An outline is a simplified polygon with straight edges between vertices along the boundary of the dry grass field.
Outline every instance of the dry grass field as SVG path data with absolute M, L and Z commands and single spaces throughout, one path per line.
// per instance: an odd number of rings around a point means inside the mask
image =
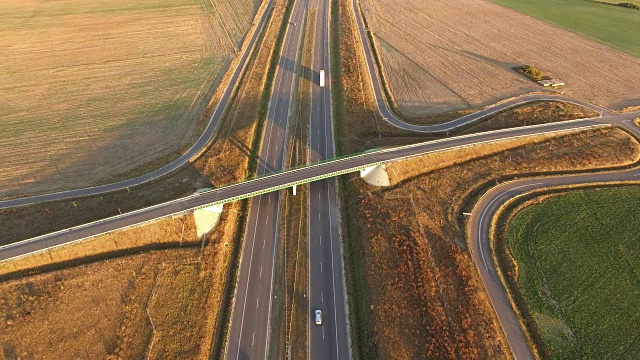
M 362 7 L 383 65 L 385 76 L 396 105 L 403 115 L 409 117 L 423 117 L 445 112 L 485 106 L 506 98 L 537 91 L 548 91 L 512 70 L 514 66 L 529 64 L 567 83 L 562 89 L 566 95 L 616 109 L 640 104 L 640 59 L 566 31 L 555 28 L 543 22 L 485 0 L 430 2 L 415 0 L 362 0 Z
M 354 359 L 413 359 L 436 358 L 487 359 L 510 358 L 510 352 L 466 246 L 464 217 L 460 216 L 464 204 L 468 203 L 479 186 L 495 183 L 496 178 L 513 176 L 526 172 L 549 172 L 614 166 L 637 161 L 640 155 L 637 142 L 626 133 L 616 129 L 600 129 L 556 137 L 539 137 L 431 155 L 389 165 L 387 169 L 393 186 L 385 189 L 369 186 L 355 176 L 340 177 L 345 261 L 350 309 Z M 375 110 L 354 31 L 348 2 L 335 2 L 332 27 L 340 33 L 340 37 L 333 39 L 334 69 L 340 72 L 340 80 L 333 88 L 343 95 L 335 98 L 337 140 L 340 155 L 376 147 L 420 141 L 426 138 L 397 130 L 381 120 Z M 532 104 L 499 114 L 494 118 L 466 131 L 477 131 L 593 115 L 589 111 L 564 104 L 542 103 Z
M 206 247 L 202 251 L 196 235 L 193 219 L 190 215 L 164 220 L 153 224 L 103 236 L 47 252 L 3 263 L 0 272 L 0 352 L 0 358 L 53 358 L 57 359 L 90 358 L 130 359 L 135 358 L 176 358 L 207 359 L 218 328 L 218 319 L 225 310 L 221 307 L 230 258 L 234 246 L 225 246 L 226 239 L 221 228 L 215 231 Z M 174 249 L 145 251 L 139 247 L 162 247 L 168 245 Z M 181 243 L 190 247 L 177 248 Z
M 260 4 L 260 0 L 173 0 L 169 1 L 149 0 L 136 1 L 110 0 L 87 3 L 79 0 L 35 1 L 0 1 L 0 99 L 0 151 L 2 155 L 0 182 L 0 197 L 42 192 L 86 186 L 132 170 L 154 161 L 166 161 L 191 144 L 203 119 L 203 114 L 219 82 L 236 54 Z
M 627 165 L 638 161 L 640 153 L 637 141 L 623 131 L 616 129 L 597 129 L 552 137 L 540 136 L 474 148 L 451 151 L 390 164 L 387 168 L 393 185 L 389 188 L 375 188 L 352 177 L 345 183 L 348 232 L 347 253 L 354 270 L 350 289 L 353 302 L 351 307 L 356 314 L 360 359 L 421 359 L 444 358 L 475 359 L 502 359 L 512 357 L 465 242 L 466 231 L 462 211 L 476 189 L 503 177 L 511 177 L 526 173 L 573 171 Z

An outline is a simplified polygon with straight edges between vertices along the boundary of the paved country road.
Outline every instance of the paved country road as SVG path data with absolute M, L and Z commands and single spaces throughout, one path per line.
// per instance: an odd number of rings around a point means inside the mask
M 593 105 L 560 97 L 552 99 L 579 103 L 599 112 L 600 118 L 578 120 L 502 130 L 454 137 L 412 145 L 372 152 L 261 177 L 253 180 L 186 197 L 132 212 L 0 247 L 0 261 L 62 245 L 97 235 L 180 213 L 186 213 L 197 207 L 251 195 L 267 190 L 281 188 L 299 182 L 337 175 L 362 167 L 462 147 L 474 146 L 485 143 L 541 134 L 568 131 L 598 126 L 618 125 L 636 133 L 637 129 L 632 123 L 633 118 L 640 117 L 640 112 L 623 114 L 617 114 Z M 480 244 L 477 248 L 472 249 L 476 263 L 487 288 L 514 355 L 519 359 L 529 358 L 531 354 L 521 340 L 523 335 L 515 322 L 513 311 L 508 307 L 500 306 L 500 296 L 505 296 L 499 281 L 487 286 L 495 273 L 491 258 L 486 256 L 488 248 L 483 248 L 480 227 L 492 214 L 477 207 L 473 214 L 486 214 L 479 218 L 473 217 L 472 221 L 478 221 L 477 233 L 471 243 Z M 528 102 L 549 99 L 549 95 L 533 95 L 510 100 L 445 124 L 428 127 L 408 124 L 397 119 L 388 109 L 376 80 L 375 68 L 369 68 L 379 110 L 394 125 L 411 130 L 427 132 L 431 131 L 442 132 L 477 121 L 502 110 Z M 171 165 L 136 179 L 105 186 L 0 202 L 0 208 L 24 205 L 43 201 L 95 194 L 124 188 L 146 182 L 169 172 L 182 165 L 177 165 L 171 170 Z M 236 358 L 250 358 L 246 349 L 260 358 L 268 346 L 268 310 L 266 310 L 267 326 L 262 325 L 264 320 L 257 319 L 256 326 L 250 337 L 245 335 L 230 335 L 229 347 L 237 340 Z M 260 281 L 259 270 L 252 265 L 251 252 L 257 245 L 272 249 L 276 242 L 265 243 L 276 235 L 265 237 L 262 244 L 247 241 L 242 255 L 249 258 L 249 269 L 247 279 L 258 276 L 257 283 L 264 293 L 270 292 L 271 276 Z M 602 181 L 610 179 L 633 180 L 638 173 L 627 171 L 617 173 L 586 175 L 577 175 L 553 178 L 548 181 Z M 183 164 L 206 146 L 214 132 L 225 106 L 219 105 L 214 115 L 219 114 L 217 120 L 211 121 L 189 157 L 185 155 Z M 546 180 L 537 180 L 532 183 L 520 184 L 504 191 L 509 191 L 510 195 L 539 185 L 544 186 Z M 328 278 L 336 279 L 335 274 L 319 276 L 318 288 L 310 289 L 312 293 L 329 289 Z M 261 309 L 260 300 L 264 304 L 272 299 L 251 296 L 258 300 L 254 303 L 235 304 L 234 312 L 241 307 Z M 503 199 L 486 194 L 482 201 L 489 200 L 486 204 L 488 211 Z M 280 198 L 276 192 L 253 200 L 275 203 Z M 263 264 L 273 264 L 273 258 L 266 250 L 257 261 Z M 273 219 L 265 219 L 265 229 L 276 232 L 276 224 Z M 275 90 L 274 95 L 280 94 L 282 104 L 289 101 L 291 95 Z M 336 264 L 335 249 L 323 253 Z M 228 99 L 232 91 L 227 88 L 222 99 Z M 274 121 L 270 129 L 284 130 Z M 254 336 L 259 336 L 260 348 L 252 349 L 257 340 Z M 330 214 L 331 203 L 328 203 L 327 220 L 335 216 Z M 282 150 L 276 153 L 274 161 L 281 161 L 276 157 L 283 157 Z M 326 112 L 328 100 L 319 100 Z M 332 354 L 318 353 L 318 357 L 333 357 Z M 232 82 L 236 82 L 239 72 L 236 68 Z M 337 306 L 342 300 L 335 299 L 332 306 Z M 341 349 L 337 344 L 341 341 L 339 336 L 334 349 Z M 265 310 L 256 312 L 257 316 L 263 316 Z M 330 135 L 325 126 L 325 139 Z M 254 317 L 245 317 L 246 321 L 253 321 Z M 310 272 L 310 278 L 315 276 L 316 272 Z M 337 352 L 335 358 L 344 358 Z M 320 294 L 320 307 L 324 300 Z M 506 196 L 498 191 L 496 196 Z M 329 186 L 326 194 L 332 194 Z M 238 288 L 238 294 L 242 294 L 242 289 Z M 365 39 L 363 45 L 367 54 Z M 251 291 L 247 286 L 245 294 Z M 325 153 L 329 158 L 333 153 Z M 338 322 L 334 316 L 334 326 Z M 469 235 L 473 238 L 475 230 Z M 243 260 L 241 266 L 247 266 Z M 340 292 L 336 289 L 334 296 Z M 276 106 L 279 110 L 285 107 Z M 255 220 L 254 226 L 260 222 Z M 248 55 L 246 50 L 243 57 Z M 241 280 L 243 272 L 241 267 Z
M 640 169 L 620 172 L 538 178 L 509 182 L 493 188 L 480 199 L 472 212 L 469 239 L 473 257 L 514 356 L 517 359 L 534 359 L 533 355 L 526 342 L 513 310 L 508 302 L 506 293 L 497 275 L 488 240 L 490 222 L 500 206 L 513 197 L 532 190 L 546 187 L 603 182 L 640 181 Z M 498 112 L 530 102 L 543 101 L 559 101 L 579 105 L 596 111 L 600 117 L 615 117 L 615 113 L 607 109 L 582 101 L 555 95 L 526 95 L 507 100 L 499 104 L 446 123 L 431 125 L 418 125 L 407 123 L 395 116 L 388 106 L 367 34 L 361 12 L 357 0 L 352 0 L 352 9 L 356 18 L 361 43 L 364 54 L 375 103 L 379 112 L 385 120 L 396 127 L 417 132 L 434 133 L 445 133 Z M 640 138 L 640 131 L 631 121 L 640 114 L 622 115 L 618 123 Z
M 640 112 L 606 116 L 600 118 L 576 120 L 500 130 L 454 137 L 366 153 L 265 176 L 252 180 L 193 195 L 124 214 L 0 247 L 0 261 L 64 244 L 179 213 L 186 213 L 197 207 L 253 195 L 266 190 L 286 187 L 298 182 L 310 181 L 345 173 L 364 166 L 383 163 L 451 149 L 478 145 L 508 139 L 575 130 L 598 126 L 616 125 L 629 129 L 635 129 L 632 120 L 640 116 Z
M 367 69 L 374 99 L 377 109 L 384 119 L 391 124 L 399 128 L 416 132 L 431 133 L 446 133 L 455 129 L 478 121 L 482 119 L 508 109 L 528 103 L 540 101 L 554 101 L 570 103 L 586 107 L 595 111 L 601 116 L 606 115 L 615 115 L 612 111 L 587 102 L 558 95 L 546 94 L 535 94 L 516 97 L 448 122 L 431 125 L 418 125 L 408 123 L 398 118 L 390 109 L 386 100 L 372 50 L 371 45 L 368 40 L 367 32 L 359 5 L 359 0 L 352 0 L 352 10 L 356 19 L 360 41 L 365 59 Z

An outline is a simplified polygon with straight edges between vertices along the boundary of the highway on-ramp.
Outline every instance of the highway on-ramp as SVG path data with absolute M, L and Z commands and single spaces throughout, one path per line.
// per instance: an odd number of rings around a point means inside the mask
M 315 181 L 391 161 L 457 148 L 521 137 L 601 126 L 618 125 L 631 131 L 638 132 L 632 120 L 640 116 L 640 112 L 619 114 L 580 101 L 572 101 L 598 111 L 600 117 L 473 134 L 361 154 L 261 177 L 253 180 L 204 192 L 132 212 L 0 247 L 0 261 L 59 246 L 90 237 L 181 213 L 210 204 L 237 200 L 305 182 Z M 228 342 L 229 359 L 266 357 L 268 347 L 269 311 L 271 307 L 271 283 L 277 231 L 278 193 L 274 193 L 254 198 L 247 228 L 247 239 L 243 251 L 236 299 L 245 299 L 234 304 L 233 321 Z M 632 180 L 637 179 L 638 173 L 632 171 L 536 179 L 528 183 L 520 183 L 487 193 L 475 209 L 472 224 L 471 241 L 474 258 L 512 349 L 518 359 L 530 357 L 513 313 L 500 297 L 506 298 L 503 287 L 496 278 L 486 241 L 481 238 L 492 209 L 505 197 L 540 186 L 562 185 L 564 180 L 569 183 Z M 276 79 L 265 132 L 267 143 L 262 149 L 275 149 L 261 154 L 263 164 L 258 173 L 263 174 L 281 168 L 285 150 L 275 144 L 284 141 L 291 94 L 285 89 L 292 84 L 297 56 L 287 53 L 292 38 L 301 37 L 299 27 L 290 26 Z M 334 325 L 335 347 L 335 357 L 332 350 L 326 353 L 317 337 L 319 332 L 310 332 L 310 355 L 315 354 L 317 358 L 345 358 L 341 351 L 349 351 L 339 343 L 347 338 L 341 335 L 338 320 L 339 306 L 345 302 L 337 297 L 344 291 L 334 286 L 342 283 L 341 274 L 336 270 L 324 275 L 325 269 L 310 263 L 310 280 L 318 286 L 310 286 L 312 310 L 323 305 L 324 291 L 330 289 L 336 297 L 324 318 L 327 326 Z M 545 95 L 533 95 L 512 99 L 436 128 L 408 124 L 396 118 L 388 109 L 374 68 L 369 68 L 379 110 L 394 125 L 410 130 L 445 132 L 460 126 L 481 120 L 489 115 L 526 102 L 549 99 L 567 101 L 564 97 Z M 139 178 L 106 186 L 0 202 L 0 208 L 4 208 L 69 197 L 88 195 L 125 188 L 148 181 L 171 171 L 169 166 Z M 330 116 L 330 97 L 327 90 L 322 91 L 315 88 L 314 103 L 320 105 L 324 114 L 311 121 L 321 133 L 310 137 L 312 149 L 314 140 L 325 139 L 325 146 L 315 145 L 317 159 L 333 157 L 332 146 L 326 142 L 332 135 Z M 337 225 L 337 211 L 332 211 L 335 186 L 327 181 L 318 181 L 327 185 L 326 191 L 313 184 L 309 201 L 314 202 L 313 194 L 320 194 L 319 204 L 323 203 L 322 194 L 327 194 L 327 208 L 315 207 L 320 217 L 316 223 L 310 206 L 310 227 L 321 224 L 324 217 L 331 225 L 320 230 L 329 238 Z M 339 249 L 333 248 L 323 240 L 324 247 L 316 249 L 312 255 L 336 265 L 339 258 Z M 197 152 L 206 146 L 215 131 L 216 122 L 212 120 L 198 143 L 191 149 Z M 300 19 L 302 6 L 296 4 L 292 21 L 302 24 Z M 263 217 L 258 212 L 263 203 L 269 204 L 262 213 L 277 214 Z M 314 231 L 310 233 L 312 246 L 320 245 L 320 238 L 314 239 Z M 221 117 L 223 105 L 219 105 L 214 116 Z M 240 73 L 236 68 L 231 83 L 235 82 Z M 228 87 L 222 99 L 228 99 L 231 93 Z M 266 250 L 256 252 L 256 259 L 252 258 L 254 251 L 261 247 Z M 328 319 L 327 314 L 334 315 L 333 323 Z M 239 331 L 236 323 L 237 318 L 241 318 Z M 322 66 L 329 66 L 326 59 Z M 319 291 L 320 303 L 316 303 Z M 365 36 L 362 45 L 367 45 Z
M 542 101 L 559 101 L 583 106 L 592 109 L 601 115 L 612 115 L 616 113 L 609 110 L 587 102 L 558 95 L 548 94 L 538 94 L 519 96 L 502 102 L 498 104 L 445 123 L 430 125 L 418 125 L 408 123 L 397 117 L 389 107 L 387 101 L 371 47 L 367 34 L 368 30 L 365 26 L 365 22 L 361 11 L 359 7 L 359 0 L 351 0 L 352 10 L 355 17 L 358 28 L 358 33 L 365 60 L 375 104 L 379 112 L 384 119 L 391 124 L 399 128 L 416 132 L 445 134 L 456 129 L 473 123 L 510 108 L 523 105 L 527 103 Z
M 507 299 L 506 293 L 497 275 L 490 249 L 488 238 L 490 223 L 499 207 L 513 197 L 540 188 L 603 182 L 640 181 L 640 169 L 619 172 L 537 178 L 510 182 L 493 188 L 480 199 L 472 213 L 469 238 L 474 261 L 484 283 L 515 359 L 532 359 L 533 355 L 518 324 L 516 316 Z M 535 101 L 559 101 L 579 105 L 596 111 L 600 117 L 616 117 L 615 112 L 590 103 L 557 95 L 545 94 L 526 95 L 513 98 L 487 108 L 445 123 L 430 125 L 418 125 L 408 123 L 398 118 L 391 110 L 386 99 L 373 53 L 358 0 L 352 0 L 352 10 L 358 27 L 358 31 L 376 107 L 384 120 L 399 128 L 416 132 L 448 134 L 452 131 L 507 109 Z M 633 119 L 638 118 L 637 114 L 616 115 L 623 118 L 617 123 L 640 139 L 640 131 L 633 123 Z

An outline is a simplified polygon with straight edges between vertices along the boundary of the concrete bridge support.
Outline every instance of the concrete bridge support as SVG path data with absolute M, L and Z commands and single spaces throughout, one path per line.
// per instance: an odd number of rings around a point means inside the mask
M 219 221 L 220 216 L 223 210 L 223 204 L 218 204 L 204 208 L 195 210 L 193 214 L 196 226 L 196 230 L 198 238 L 201 238 L 211 233 Z
M 386 171 L 386 167 L 383 163 L 383 165 L 368 167 L 364 169 L 360 170 L 360 177 L 366 182 L 371 185 L 375 186 L 379 186 L 383 187 L 390 186 L 390 182 L 389 177 Z

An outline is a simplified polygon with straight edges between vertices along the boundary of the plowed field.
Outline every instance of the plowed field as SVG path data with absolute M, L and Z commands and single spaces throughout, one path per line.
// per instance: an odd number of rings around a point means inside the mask
M 485 106 L 506 98 L 537 91 L 548 91 L 513 71 L 512 67 L 525 64 L 533 65 L 544 72 L 565 82 L 566 86 L 561 89 L 566 95 L 616 109 L 640 104 L 640 59 L 488 1 L 480 0 L 423 1 L 418 0 L 362 0 L 362 8 L 384 68 L 385 76 L 395 102 L 401 112 L 408 117 L 421 117 L 445 112 Z
M 133 2 L 126 0 L 108 0 L 88 3 L 80 0 L 0 2 L 0 86 L 0 197 L 88 186 L 149 164 L 166 161 L 191 143 L 197 135 L 198 124 L 213 93 L 241 44 L 260 4 L 260 0 L 141 0 Z

